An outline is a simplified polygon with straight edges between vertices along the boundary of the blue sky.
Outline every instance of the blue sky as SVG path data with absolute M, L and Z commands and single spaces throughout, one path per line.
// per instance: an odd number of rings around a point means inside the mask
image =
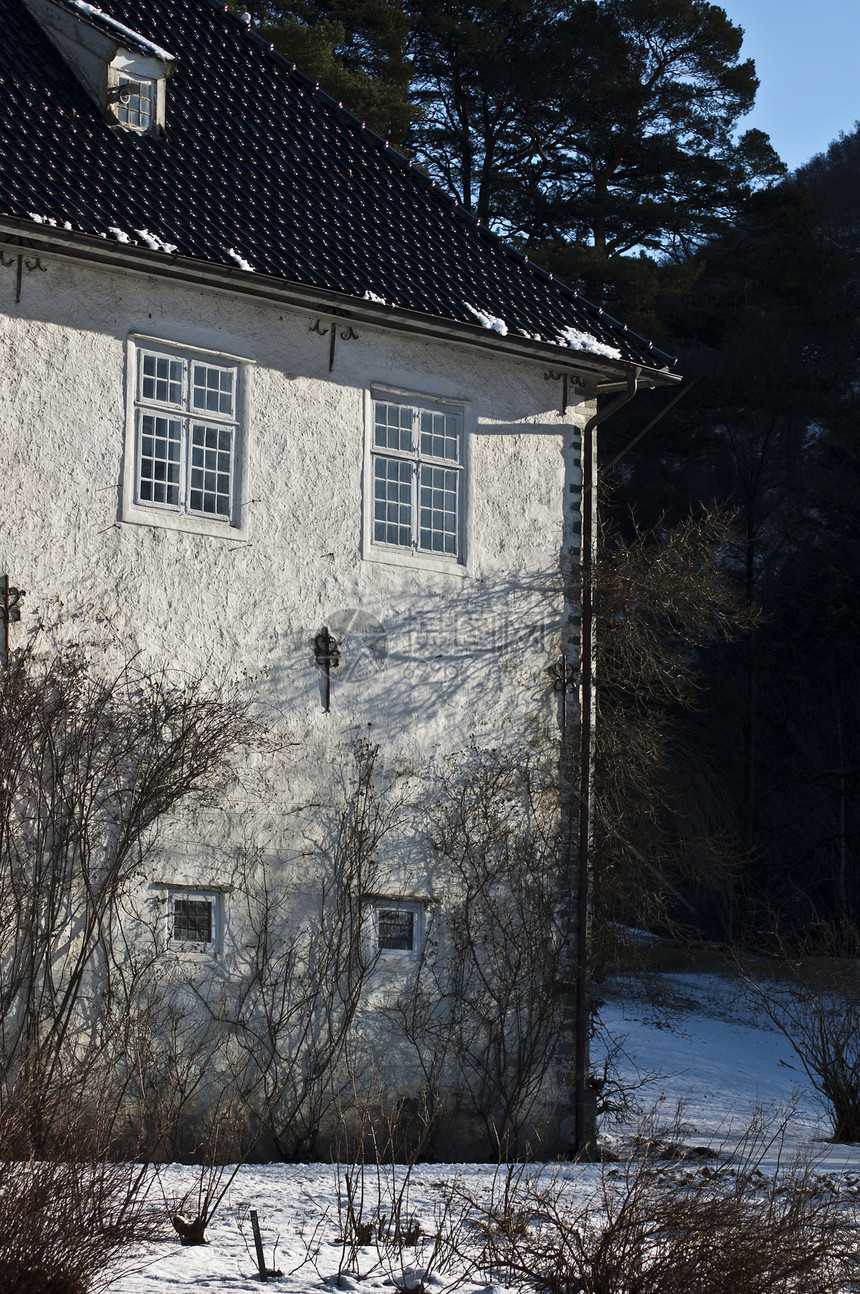
M 760 82 L 755 111 L 742 124 L 743 130 L 752 126 L 766 131 L 780 156 L 791 169 L 824 150 L 841 130 L 849 134 L 860 116 L 860 3 L 856 0 L 755 0 L 716 0 L 734 23 L 745 29 L 742 57 L 753 57 Z

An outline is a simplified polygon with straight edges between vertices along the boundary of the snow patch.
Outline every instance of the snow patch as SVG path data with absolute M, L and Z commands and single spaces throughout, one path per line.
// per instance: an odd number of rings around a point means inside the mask
M 522 329 L 518 329 L 518 334 L 523 337 L 536 342 L 542 342 L 543 340 L 542 336 L 537 333 L 531 333 Z
M 162 61 L 175 61 L 175 57 L 158 45 L 113 18 L 85 0 L 68 0 L 69 4 L 85 16 L 97 19 L 119 35 L 133 39 L 135 43 Z
M 254 272 L 254 268 L 248 261 L 243 258 L 239 252 L 233 249 L 228 249 L 227 255 L 231 257 L 242 270 L 250 272 Z
M 28 213 L 28 218 L 39 224 L 45 224 L 53 227 L 57 227 L 57 222 L 55 219 L 39 215 L 31 212 L 32 213 Z
M 507 325 L 503 320 L 483 311 L 468 303 L 464 303 L 467 310 L 480 322 L 483 327 L 496 332 L 503 336 L 507 335 L 508 331 Z
M 657 1010 L 647 996 L 614 981 L 601 985 L 600 1027 L 594 1057 L 601 1062 L 604 1039 L 612 1048 L 619 1075 L 633 1099 L 625 1133 L 635 1132 L 643 1111 L 657 1101 L 669 1126 L 680 1099 L 683 1121 L 698 1144 L 730 1149 L 737 1144 L 756 1109 L 789 1111 L 785 1143 L 777 1136 L 768 1144 L 758 1167 L 770 1176 L 809 1147 L 813 1155 L 813 1183 L 848 1180 L 853 1192 L 860 1165 L 860 1147 L 829 1143 L 827 1120 L 785 1037 L 762 1025 L 755 1007 L 739 1001 L 737 982 L 729 975 L 679 972 L 660 976 L 662 1002 L 676 1005 Z M 252 1245 L 247 1211 L 257 1209 L 267 1256 L 289 1275 L 288 1286 L 292 1294 L 394 1294 L 421 1283 L 430 1291 L 466 1294 L 509 1294 L 499 1279 L 465 1277 L 462 1269 L 427 1271 L 433 1240 L 406 1256 L 380 1264 L 380 1249 L 358 1250 L 354 1269 L 339 1272 L 342 1252 L 338 1222 L 344 1206 L 343 1170 L 326 1163 L 243 1165 L 209 1229 L 207 1250 L 159 1241 L 146 1246 L 136 1270 L 120 1273 L 113 1294 L 176 1294 L 205 1286 L 211 1294 L 235 1294 L 260 1288 L 248 1247 Z M 430 1234 L 440 1199 L 454 1190 L 462 1196 L 488 1197 L 504 1188 L 506 1168 L 482 1164 L 419 1164 L 415 1165 L 408 1189 L 409 1206 Z M 528 1173 L 544 1174 L 547 1188 L 562 1187 L 574 1206 L 593 1198 L 600 1167 L 554 1163 L 545 1169 L 530 1164 Z M 388 1165 L 380 1175 L 369 1169 L 370 1217 L 378 1212 L 390 1218 L 394 1193 L 405 1189 L 405 1167 Z M 169 1197 L 182 1198 L 199 1183 L 200 1168 L 175 1164 L 161 1166 L 158 1181 Z M 611 1145 L 621 1130 L 614 1128 L 601 1138 Z
M 149 249 L 171 253 L 177 252 L 177 246 L 164 240 L 144 229 L 134 231 Z
M 623 358 L 620 350 L 601 341 L 589 334 L 585 333 L 570 325 L 559 334 L 556 340 L 556 345 L 568 347 L 572 349 L 616 359 Z
M 369 290 L 365 291 L 363 299 L 372 302 L 384 305 L 389 305 L 389 303 L 384 299 Z
M 109 226 L 108 231 L 118 242 L 129 245 L 132 245 L 134 242 L 125 231 L 117 227 Z

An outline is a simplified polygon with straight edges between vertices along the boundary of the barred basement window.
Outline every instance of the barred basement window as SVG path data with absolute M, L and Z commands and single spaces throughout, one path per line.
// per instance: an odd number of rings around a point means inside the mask
M 421 907 L 416 904 L 393 904 L 377 903 L 375 910 L 376 936 L 377 949 L 380 954 L 414 954 L 419 950 L 421 939 Z
M 168 903 L 167 919 L 168 923 L 167 945 L 172 951 L 217 952 L 220 934 L 220 895 L 193 889 L 170 891 Z
M 371 450 L 373 481 L 372 539 L 375 545 L 463 561 L 463 410 L 415 402 L 404 403 L 388 399 L 373 400 L 373 429 Z
M 135 412 L 135 503 L 144 507 L 204 518 L 234 525 L 237 440 L 238 365 L 138 346 Z

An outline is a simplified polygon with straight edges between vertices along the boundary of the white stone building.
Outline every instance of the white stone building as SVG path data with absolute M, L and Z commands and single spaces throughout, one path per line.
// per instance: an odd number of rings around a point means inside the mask
M 165 956 L 188 954 L 195 976 L 237 965 L 244 936 L 236 889 L 237 854 L 256 849 L 285 890 L 314 886 L 299 809 L 333 802 L 348 750 L 371 741 L 384 768 L 412 779 L 413 790 L 460 752 L 557 741 L 557 699 L 548 670 L 564 651 L 576 670 L 579 614 L 562 597 L 563 555 L 575 570 L 580 540 L 581 434 L 601 395 L 674 380 L 670 360 L 502 243 L 273 51 L 241 20 L 211 0 L 104 0 L 100 10 L 76 0 L 6 0 L 0 82 L 0 299 L 2 532 L 0 574 L 27 593 L 9 636 L 14 649 L 40 628 L 44 650 L 74 641 L 218 679 L 242 679 L 289 752 L 260 770 L 267 794 L 231 802 L 162 831 L 137 903 L 161 914 Z M 374 950 L 385 953 L 370 998 L 419 960 L 431 915 L 445 906 L 444 885 L 418 829 L 403 828 L 381 849 L 374 893 L 361 896 Z M 324 630 L 338 642 L 339 663 L 328 671 L 319 657 Z

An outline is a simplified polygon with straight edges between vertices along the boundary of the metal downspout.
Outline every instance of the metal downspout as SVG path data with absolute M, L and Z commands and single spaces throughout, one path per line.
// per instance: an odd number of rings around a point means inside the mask
M 596 470 L 594 433 L 598 425 L 614 414 L 637 394 L 641 367 L 628 370 L 626 391 L 589 419 L 582 430 L 581 560 L 580 737 L 578 791 L 578 830 L 573 832 L 573 802 L 568 840 L 568 876 L 574 873 L 574 839 L 576 843 L 576 909 L 574 1059 L 574 1120 L 573 1155 L 584 1155 L 590 1148 L 590 1125 L 587 1088 L 589 1065 L 591 922 L 591 840 L 593 825 L 592 785 L 593 781 L 594 671 L 594 568 L 596 556 L 597 528 Z M 575 782 L 569 777 L 571 790 Z

